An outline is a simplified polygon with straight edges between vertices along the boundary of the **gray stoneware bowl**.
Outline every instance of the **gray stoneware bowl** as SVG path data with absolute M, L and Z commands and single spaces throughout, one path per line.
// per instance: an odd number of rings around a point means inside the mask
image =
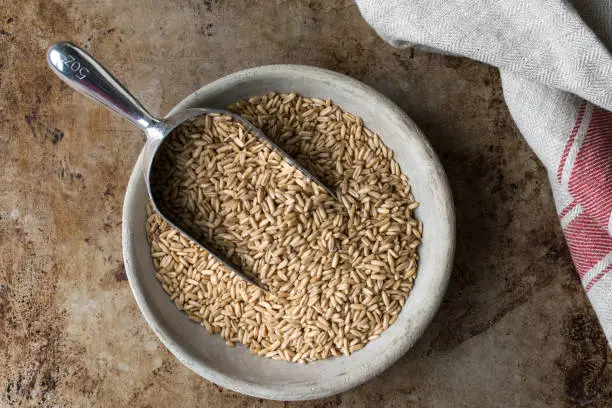
M 160 340 L 181 362 L 203 377 L 219 385 L 244 394 L 262 398 L 280 400 L 302 400 L 320 398 L 345 391 L 375 377 L 399 359 L 420 337 L 434 316 L 442 300 L 450 276 L 455 244 L 455 220 L 453 204 L 447 178 L 437 157 L 423 134 L 409 117 L 391 101 L 373 89 L 352 78 L 330 71 L 312 67 L 293 65 L 272 65 L 238 72 L 206 85 L 179 103 L 171 112 L 193 107 L 225 108 L 232 102 L 270 91 L 285 92 L 295 91 L 305 96 L 331 99 L 344 110 L 361 116 L 368 128 L 379 134 L 383 141 L 395 151 L 397 160 L 408 177 L 415 197 L 421 204 L 415 214 L 425 225 L 417 277 L 414 287 L 396 323 L 361 350 L 348 357 L 340 357 L 302 365 L 273 360 L 253 355 L 243 346 L 228 348 L 219 336 L 209 335 L 203 327 L 191 321 L 175 307 L 156 280 L 145 229 L 147 195 L 142 166 L 142 153 L 134 168 L 126 192 L 123 213 L 123 254 L 130 285 L 142 314 Z

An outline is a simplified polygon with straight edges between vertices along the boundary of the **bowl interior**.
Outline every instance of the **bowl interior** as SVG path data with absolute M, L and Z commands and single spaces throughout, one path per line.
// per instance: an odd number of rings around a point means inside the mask
M 177 105 L 172 112 L 192 107 L 225 108 L 232 102 L 270 91 L 285 92 L 295 91 L 305 96 L 330 98 L 344 110 L 361 116 L 368 128 L 377 133 L 394 152 L 402 170 L 407 174 L 415 197 L 421 204 L 415 215 L 424 223 L 423 243 L 419 250 L 420 262 L 414 287 L 396 323 L 364 348 L 347 358 L 343 357 L 301 365 L 282 362 L 255 356 L 242 346 L 230 348 L 217 336 L 211 336 L 200 326 L 178 311 L 155 279 L 145 228 L 147 194 L 142 169 L 142 154 L 134 168 L 125 199 L 123 220 L 124 256 L 130 284 L 143 315 L 161 340 L 182 362 L 202 376 L 220 385 L 242 393 L 264 398 L 290 400 L 310 399 L 334 394 L 355 386 L 377 375 L 404 354 L 420 336 L 438 308 L 446 287 L 451 268 L 455 239 L 453 206 L 446 177 L 437 157 L 419 129 L 398 107 L 377 92 L 355 80 L 330 71 L 310 67 L 282 65 L 262 67 L 236 73 L 203 87 Z

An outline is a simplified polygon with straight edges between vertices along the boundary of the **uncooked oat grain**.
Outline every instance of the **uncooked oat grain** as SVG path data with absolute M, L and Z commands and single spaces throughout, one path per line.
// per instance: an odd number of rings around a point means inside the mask
M 334 199 L 230 117 L 223 115 L 205 115 L 177 128 L 163 149 L 165 168 L 156 175 L 161 195 L 169 210 L 187 226 L 190 233 L 216 247 L 244 269 L 258 276 L 271 290 L 267 293 L 235 276 L 205 251 L 172 228 L 148 206 L 147 230 L 157 278 L 176 306 L 212 333 L 220 334 L 230 347 L 239 341 L 259 356 L 300 363 L 353 353 L 378 336 L 396 321 L 416 278 L 417 248 L 421 241 L 423 226 L 413 215 L 417 206 L 406 177 L 393 157 L 393 152 L 353 114 L 344 112 L 330 101 L 290 94 L 270 93 L 235 103 L 230 109 L 246 118 L 338 193 L 338 200 Z

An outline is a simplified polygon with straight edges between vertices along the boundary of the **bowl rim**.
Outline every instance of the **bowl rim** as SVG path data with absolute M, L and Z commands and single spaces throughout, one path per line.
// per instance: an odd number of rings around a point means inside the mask
M 421 142 L 431 153 L 432 164 L 436 171 L 441 187 L 438 195 L 444 203 L 447 210 L 449 236 L 447 241 L 448 249 L 446 259 L 440 262 L 442 266 L 438 276 L 440 284 L 439 291 L 427 308 L 428 317 L 415 328 L 413 339 L 398 345 L 395 353 L 373 361 L 368 370 L 356 370 L 356 375 L 349 374 L 340 380 L 336 377 L 327 382 L 326 386 L 321 388 L 307 387 L 299 391 L 281 386 L 274 387 L 264 386 L 229 376 L 202 361 L 188 351 L 175 340 L 176 334 L 172 333 L 155 314 L 145 297 L 142 283 L 138 277 L 130 251 L 134 244 L 134 234 L 130 226 L 131 210 L 136 199 L 138 179 L 143 177 L 143 150 L 134 166 L 128 183 L 124 200 L 122 219 L 122 245 L 125 268 L 131 290 L 138 306 L 145 320 L 163 344 L 179 361 L 205 379 L 236 392 L 259 398 L 278 400 L 307 400 L 328 397 L 351 389 L 377 376 L 392 365 L 408 351 L 428 327 L 440 306 L 448 285 L 454 257 L 456 232 L 454 204 L 447 176 L 438 157 L 433 150 L 429 142 L 412 119 L 391 100 L 373 88 L 349 76 L 333 71 L 312 66 L 291 64 L 275 64 L 241 70 L 223 77 L 203 86 L 183 99 L 170 111 L 169 115 L 183 109 L 196 99 L 198 94 L 216 91 L 246 78 L 286 73 L 297 73 L 326 78 L 330 81 L 340 82 L 345 86 L 359 89 L 368 93 L 375 101 L 376 105 L 382 105 L 396 116 L 404 124 L 411 126 L 421 137 Z

